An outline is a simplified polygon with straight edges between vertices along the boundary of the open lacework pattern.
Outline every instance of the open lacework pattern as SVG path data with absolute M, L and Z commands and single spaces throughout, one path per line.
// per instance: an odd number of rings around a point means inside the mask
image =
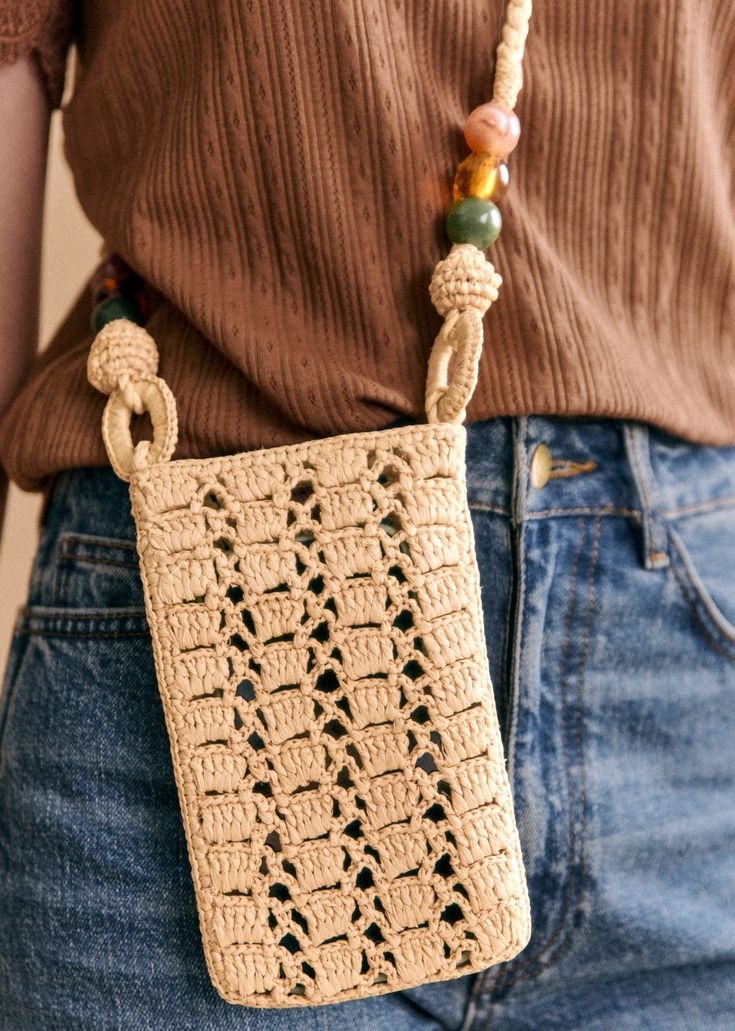
M 464 480 L 465 429 L 460 425 L 429 424 L 339 437 L 222 458 L 158 464 L 133 476 L 131 486 L 149 619 L 199 906 L 205 952 L 212 980 L 226 1000 L 256 1006 L 297 1006 L 333 1002 L 459 976 L 509 958 L 526 944 L 530 931 L 527 891 L 488 668 L 474 542 Z

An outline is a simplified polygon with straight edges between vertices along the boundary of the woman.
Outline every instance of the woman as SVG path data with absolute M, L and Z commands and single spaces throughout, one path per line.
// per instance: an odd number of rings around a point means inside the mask
M 127 490 L 109 468 L 98 431 L 102 400 L 85 381 L 93 303 L 87 283 L 43 356 L 33 359 L 39 228 L 48 111 L 59 104 L 68 42 L 79 46 L 78 72 L 64 115 L 66 149 L 83 207 L 107 243 L 147 285 L 148 322 L 182 417 L 177 457 L 223 454 L 421 419 L 427 352 L 438 327 L 426 290 L 432 267 L 447 250 L 443 224 L 467 112 L 486 99 L 502 0 L 443 5 L 205 3 L 0 0 L 0 101 L 3 127 L 1 460 L 9 478 L 48 495 L 27 605 L 16 626 L 3 695 L 0 765 L 0 1028 L 276 1028 L 509 1029 L 730 1028 L 735 1007 L 735 548 L 735 405 L 733 140 L 735 13 L 727 0 L 662 2 L 558 0 L 535 11 L 519 111 L 524 128 L 493 259 L 506 282 L 486 321 L 488 342 L 468 415 L 467 468 L 491 669 L 532 904 L 533 938 L 519 955 L 480 974 L 362 1001 L 291 1011 L 231 1007 L 216 994 L 207 977 L 146 623 Z

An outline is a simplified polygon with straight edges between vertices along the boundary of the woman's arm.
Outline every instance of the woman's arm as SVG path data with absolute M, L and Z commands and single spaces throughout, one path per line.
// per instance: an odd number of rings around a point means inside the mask
M 50 108 L 41 79 L 32 61 L 25 58 L 0 69 L 0 414 L 8 406 L 21 385 L 37 347 L 41 236 Z M 0 532 L 2 527 L 7 480 L 0 468 Z

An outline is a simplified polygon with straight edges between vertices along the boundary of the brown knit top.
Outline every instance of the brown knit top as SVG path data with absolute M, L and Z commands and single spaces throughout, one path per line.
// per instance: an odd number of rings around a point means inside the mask
M 427 292 L 433 266 L 451 249 L 444 227 L 455 166 L 468 152 L 461 128 L 470 109 L 490 99 L 492 67 L 506 0 L 425 3 L 364 0 L 0 0 L 0 62 L 34 53 L 53 105 L 59 104 L 69 38 L 79 45 L 78 75 L 64 114 L 67 153 L 83 208 L 106 241 L 159 292 L 149 324 L 162 356 L 161 372 L 176 394 L 182 426 L 177 457 L 205 456 L 377 427 L 405 414 L 422 421 L 427 356 L 441 323 Z M 467 420 L 530 413 L 644 419 L 696 442 L 735 443 L 735 5 L 729 0 L 538 0 L 529 37 L 520 99 L 521 141 L 511 159 L 511 188 L 503 203 L 504 231 L 488 255 L 505 280 L 499 300 L 485 316 L 485 350 Z M 91 297 L 86 283 L 0 425 L 0 459 L 13 480 L 34 488 L 58 468 L 107 462 L 99 433 L 103 397 L 85 381 Z

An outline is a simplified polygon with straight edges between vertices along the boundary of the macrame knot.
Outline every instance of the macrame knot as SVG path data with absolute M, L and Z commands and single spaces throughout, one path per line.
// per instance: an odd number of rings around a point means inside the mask
M 466 408 L 477 381 L 478 366 L 483 340 L 483 315 L 497 298 L 502 279 L 475 244 L 454 244 L 447 257 L 435 266 L 429 290 L 432 302 L 445 320 L 435 340 L 429 359 L 425 392 L 425 408 L 429 421 L 461 422 L 466 414 Z M 456 354 L 456 362 L 450 378 L 449 371 L 451 354 Z
M 128 406 L 139 414 L 142 410 L 140 398 L 136 391 L 131 387 L 131 383 L 145 376 L 155 376 L 158 369 L 159 355 L 154 340 L 144 328 L 126 319 L 116 319 L 106 324 L 98 333 L 93 342 L 88 356 L 87 369 L 88 380 L 96 389 L 108 395 L 120 389 Z
M 438 262 L 434 269 L 429 289 L 432 302 L 439 313 L 446 318 L 454 310 L 473 308 L 483 315 L 497 298 L 502 279 L 481 251 L 473 244 L 455 244 L 445 259 Z
M 168 462 L 175 450 L 178 434 L 178 423 L 175 400 L 167 384 L 156 375 L 159 357 L 154 340 L 144 328 L 127 319 L 117 319 L 108 323 L 98 332 L 90 350 L 87 365 L 88 380 L 97 389 L 109 396 L 102 419 L 102 435 L 113 469 L 123 480 L 129 480 L 133 474 L 159 462 Z M 153 440 L 143 440 L 133 443 L 131 427 L 132 414 L 141 415 L 148 411 L 153 432 Z

